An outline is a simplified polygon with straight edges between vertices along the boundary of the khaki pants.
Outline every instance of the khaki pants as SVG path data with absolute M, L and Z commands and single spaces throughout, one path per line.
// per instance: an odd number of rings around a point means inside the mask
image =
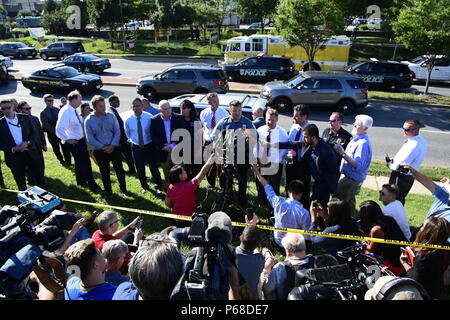
M 164 162 L 159 163 L 161 166 L 163 170 L 164 176 L 164 182 L 163 180 L 164 186 L 164 190 L 168 191 L 167 190 L 169 185 L 170 184 L 169 179 L 170 170 L 173 166 L 174 165 L 171 158 L 171 152 L 169 152 L 168 156 L 166 161 Z
M 338 183 L 337 192 L 335 195 L 335 197 L 341 200 L 346 201 L 349 203 L 352 211 L 352 216 L 354 217 L 355 216 L 356 208 L 356 201 L 355 196 L 359 191 L 361 187 L 362 183 L 355 180 L 349 178 L 345 176 L 341 176 L 341 178 Z

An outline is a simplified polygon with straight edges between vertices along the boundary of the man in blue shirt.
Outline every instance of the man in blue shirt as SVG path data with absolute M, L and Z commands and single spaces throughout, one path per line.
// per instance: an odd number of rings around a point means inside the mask
M 96 247 L 93 239 L 87 239 L 78 242 L 70 246 L 67 250 L 64 255 L 67 265 L 75 269 L 78 273 L 67 281 L 65 293 L 65 300 L 111 300 L 117 287 L 105 282 L 106 262 L 101 253 Z
M 241 102 L 237 100 L 232 100 L 229 105 L 231 115 L 219 121 L 210 136 L 210 140 L 216 142 L 215 149 L 220 151 L 226 148 L 225 154 L 222 151 L 223 157 L 227 163 L 235 166 L 238 177 L 238 194 L 239 202 L 242 206 L 246 206 L 247 202 L 247 174 L 249 169 L 250 157 L 250 150 L 254 151 L 249 144 L 249 138 L 256 144 L 256 131 L 251 120 L 242 115 L 242 107 Z M 220 179 L 222 188 L 225 184 L 225 174 L 222 174 Z M 232 159 L 230 154 L 235 155 Z
M 285 199 L 277 195 L 273 189 L 264 178 L 259 171 L 257 166 L 252 166 L 252 169 L 256 177 L 264 187 L 267 198 L 274 210 L 275 227 L 280 228 L 286 228 L 308 230 L 311 222 L 309 212 L 304 208 L 300 202 L 300 200 L 304 191 L 304 184 L 299 180 L 294 180 L 290 182 L 287 189 L 289 198 Z M 281 241 L 285 234 L 285 232 L 278 231 L 274 231 L 274 241 L 281 251 L 281 253 L 284 249 Z M 309 240 L 309 235 L 304 235 L 305 239 Z
M 355 196 L 359 191 L 367 175 L 370 165 L 372 157 L 372 147 L 367 133 L 373 124 L 373 120 L 370 116 L 364 115 L 356 115 L 353 127 L 352 134 L 354 137 L 350 142 L 345 150 L 338 144 L 334 145 L 334 149 L 342 158 L 340 172 L 345 176 L 339 179 L 336 197 L 350 203 L 352 210 L 352 216 L 355 212 L 356 201 Z
M 119 183 L 120 189 L 126 197 L 128 194 L 125 179 L 125 173 L 123 168 L 120 147 L 120 136 L 121 134 L 118 121 L 113 113 L 106 113 L 106 107 L 104 97 L 97 95 L 91 99 L 91 103 L 95 111 L 87 117 L 84 123 L 87 141 L 94 149 L 94 155 L 99 167 L 101 174 L 105 192 L 104 198 L 107 199 L 112 195 L 112 191 L 110 175 L 110 162 L 112 162 Z

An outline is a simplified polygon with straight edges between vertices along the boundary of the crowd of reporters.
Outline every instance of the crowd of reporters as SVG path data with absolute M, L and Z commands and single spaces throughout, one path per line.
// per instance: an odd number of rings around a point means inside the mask
M 198 202 L 196 192 L 204 178 L 213 186 L 218 174 L 221 188 L 225 183 L 217 157 L 212 154 L 203 164 L 194 162 L 197 153 L 216 141 L 227 130 L 240 131 L 246 142 L 246 155 L 254 154 L 258 162 L 252 165 L 248 158 L 235 166 L 235 176 L 239 189 L 237 203 L 242 207 L 248 206 L 247 191 L 249 170 L 253 171 L 256 181 L 258 205 L 273 215 L 270 220 L 275 227 L 319 231 L 327 233 L 423 243 L 435 245 L 448 245 L 450 212 L 448 190 L 450 182 L 448 178 L 442 178 L 443 188 L 418 171 L 426 153 L 426 142 L 419 135 L 420 123 L 416 120 L 406 120 L 402 129 L 408 141 L 391 160 L 388 156 L 386 161 L 392 172 L 389 183 L 381 187 L 379 200 L 385 205 L 382 209 L 374 199 L 365 201 L 356 208 L 355 197 L 367 176 L 372 157 L 372 149 L 368 133 L 374 120 L 366 115 L 356 116 L 351 134 L 343 129 L 343 114 L 331 113 L 328 127 L 320 137 L 317 126 L 309 122 L 309 107 L 301 105 L 294 107 L 292 128 L 287 132 L 278 125 L 278 111 L 269 108 L 264 116 L 263 110 L 254 110 L 253 122 L 242 115 L 242 107 L 237 100 L 230 103 L 230 113 L 219 107 L 217 94 L 207 95 L 210 106 L 197 116 L 194 105 L 188 100 L 182 102 L 181 115 L 173 114 L 168 100 L 162 100 L 157 110 L 137 97 L 132 104 L 132 113 L 123 121 L 117 111 L 121 101 L 115 95 L 109 98 L 110 112 L 106 112 L 105 98 L 98 96 L 93 97 L 91 105 L 82 103 L 79 92 L 71 92 L 68 97 L 69 105 L 60 110 L 53 106 L 53 96 L 45 95 L 46 108 L 41 114 L 42 127 L 37 118 L 31 115 L 31 107 L 25 102 L 18 103 L 5 99 L 1 101 L 3 129 L 11 131 L 12 138 L 0 138 L 6 161 L 20 190 L 26 190 L 26 170 L 29 183 L 46 187 L 44 176 L 45 164 L 42 154 L 47 148 L 44 130 L 60 164 L 69 167 L 74 157 L 77 183 L 95 192 L 102 191 L 92 176 L 91 159 L 100 167 L 105 199 L 111 197 L 110 161 L 114 167 L 123 197 L 129 196 L 122 159 L 128 164 L 128 173 L 138 175 L 143 194 L 150 190 L 144 168 L 149 164 L 154 190 L 166 193 L 165 204 L 175 214 L 191 216 L 196 210 Z M 36 296 L 42 299 L 97 300 L 169 299 L 186 269 L 187 258 L 176 241 L 169 235 L 171 228 L 145 237 L 140 227 L 141 219 L 137 218 L 121 229 L 117 213 L 106 210 L 99 215 L 94 214 L 88 219 L 97 220 L 98 228 L 91 236 L 86 228 L 88 224 L 80 215 L 67 234 L 65 243 L 55 253 L 64 257 L 63 266 L 78 266 L 80 274 L 62 280 L 63 290 L 54 292 L 44 285 L 36 272 L 31 273 L 30 281 L 37 283 Z M 293 278 L 298 270 L 340 264 L 338 252 L 354 244 L 352 240 L 274 231 L 271 237 L 274 251 L 285 257 L 279 262 L 269 249 L 261 247 L 263 236 L 269 235 L 255 226 L 260 220 L 254 215 L 239 237 L 240 245 L 233 248 L 229 243 L 232 259 L 225 278 L 229 291 L 222 299 L 287 299 L 295 286 Z M 427 297 L 438 298 L 443 293 L 448 271 L 448 251 L 413 246 L 414 259 L 402 252 L 400 246 L 368 241 L 366 245 L 367 252 L 376 256 L 397 278 L 412 278 L 423 288 L 417 295 L 410 282 L 399 282 L 397 289 L 389 293 L 399 299 L 423 299 L 426 291 Z M 415 179 L 422 184 L 437 198 L 416 235 L 411 232 L 404 207 L 405 199 Z M 183 165 L 173 163 L 172 151 L 180 141 L 174 141 L 172 134 L 176 129 L 186 129 L 190 133 L 191 161 Z M 10 120 L 29 129 L 26 137 L 15 132 Z M 383 286 L 375 285 L 365 297 L 376 300 L 375 287 L 381 292 Z M 284 167 L 286 177 L 284 198 L 280 193 Z M 195 137 L 201 137 L 200 149 L 196 145 Z M 311 247 L 319 255 L 306 254 Z M 163 169 L 164 179 L 160 177 L 158 166 Z M 247 151 L 253 142 L 256 146 L 254 150 Z M 272 168 L 276 170 L 269 174 L 263 173 Z M 75 111 L 80 105 L 82 113 Z

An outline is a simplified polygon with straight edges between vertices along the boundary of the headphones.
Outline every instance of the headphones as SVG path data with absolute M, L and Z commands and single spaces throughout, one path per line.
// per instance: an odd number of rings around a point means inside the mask
M 420 293 L 423 299 L 426 300 L 430 300 L 430 298 L 428 294 L 424 288 L 420 283 L 413 279 L 409 278 L 395 278 L 385 283 L 376 295 L 376 300 L 385 300 L 385 299 L 396 287 L 403 286 L 412 286 L 416 288 Z

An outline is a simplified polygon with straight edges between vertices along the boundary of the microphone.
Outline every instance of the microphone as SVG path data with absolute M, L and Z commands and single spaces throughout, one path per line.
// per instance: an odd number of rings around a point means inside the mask
M 227 244 L 231 242 L 232 238 L 232 225 L 230 217 L 226 213 L 218 211 L 212 214 L 208 219 L 208 228 L 206 231 L 206 240 L 215 243 L 222 243 Z

